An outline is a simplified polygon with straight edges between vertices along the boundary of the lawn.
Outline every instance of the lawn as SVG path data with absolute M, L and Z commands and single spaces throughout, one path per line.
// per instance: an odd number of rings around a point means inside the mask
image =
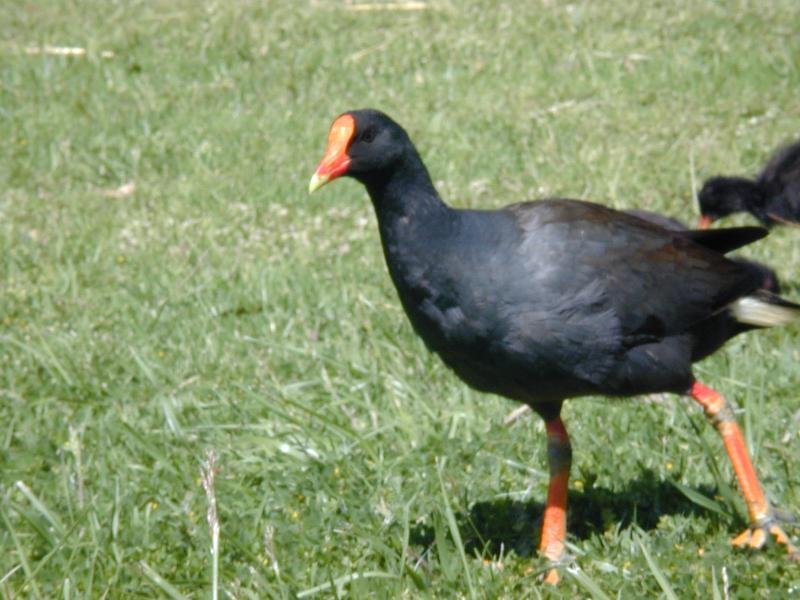
M 569 402 L 562 414 L 575 442 L 568 541 L 575 561 L 556 590 L 543 589 L 535 577 L 547 566 L 534 552 L 547 481 L 544 429 L 537 417 L 502 426 L 512 403 L 468 390 L 413 336 L 386 272 L 371 205 L 359 184 L 341 181 L 309 197 L 306 185 L 323 151 L 329 122 L 343 110 L 368 106 L 383 109 L 407 127 L 445 198 L 458 207 L 488 207 L 549 195 L 587 198 L 617 207 L 645 207 L 694 221 L 693 188 L 713 174 L 754 174 L 775 147 L 800 134 L 800 5 L 796 0 L 748 1 L 459 2 L 440 0 L 368 9 L 341 0 L 241 2 L 23 1 L 5 3 L 0 32 L 0 594 L 7 598 L 155 597 L 328 598 L 712 597 L 761 598 L 800 596 L 800 566 L 789 564 L 776 547 L 754 555 L 732 549 L 727 541 L 745 525 L 744 508 L 717 435 L 691 403 L 678 397 L 623 401 L 589 398 Z M 799 326 L 741 336 L 696 368 L 699 376 L 734 400 L 761 478 L 776 505 L 800 512 Z M 800 232 L 781 227 L 745 253 L 775 266 L 789 298 L 800 299 Z M 209 506 L 216 506 L 219 550 L 213 553 Z

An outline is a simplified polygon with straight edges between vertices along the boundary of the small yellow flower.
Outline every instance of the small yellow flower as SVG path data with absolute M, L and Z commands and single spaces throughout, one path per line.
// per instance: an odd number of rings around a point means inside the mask
M 584 489 L 584 483 L 582 480 L 578 479 L 573 482 L 573 484 L 574 488 L 578 491 L 583 491 Z
M 665 464 L 667 470 L 673 470 L 674 466 L 672 462 L 667 462 L 666 465 Z

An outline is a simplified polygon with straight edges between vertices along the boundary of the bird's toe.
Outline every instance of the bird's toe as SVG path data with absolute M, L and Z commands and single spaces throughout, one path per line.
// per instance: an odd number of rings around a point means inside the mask
M 550 568 L 543 578 L 543 582 L 550 585 L 557 585 L 560 581 L 560 575 L 557 568 Z
M 763 548 L 770 538 L 780 545 L 784 547 L 790 560 L 796 561 L 800 561 L 800 551 L 791 541 L 787 534 L 779 523 L 783 519 L 776 515 L 750 526 L 737 536 L 731 540 L 731 544 L 736 547 L 743 548 L 748 548 L 756 550 Z
M 748 527 L 738 535 L 731 540 L 731 544 L 736 547 L 741 548 L 749 546 L 750 541 L 753 533 L 751 528 Z

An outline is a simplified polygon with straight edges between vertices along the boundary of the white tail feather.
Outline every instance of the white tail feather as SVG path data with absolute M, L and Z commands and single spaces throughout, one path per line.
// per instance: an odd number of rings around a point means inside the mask
M 730 310 L 732 314 L 739 322 L 759 327 L 768 327 L 786 325 L 800 318 L 800 312 L 797 307 L 771 303 L 754 296 L 747 296 L 737 300 L 730 305 Z

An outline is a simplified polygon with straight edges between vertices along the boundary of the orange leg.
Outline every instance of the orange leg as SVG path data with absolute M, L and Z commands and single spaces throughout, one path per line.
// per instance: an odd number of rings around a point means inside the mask
M 552 562 L 556 563 L 563 558 L 566 533 L 566 517 L 569 473 L 571 464 L 571 446 L 568 434 L 560 416 L 546 422 L 548 463 L 549 463 L 550 479 L 547 500 L 544 513 L 539 551 Z M 561 579 L 556 568 L 551 568 L 546 575 L 544 581 L 550 584 L 556 584 Z
M 748 546 L 755 549 L 761 548 L 770 534 L 778 543 L 785 546 L 790 557 L 795 560 L 800 560 L 800 552 L 791 543 L 787 535 L 778 524 L 759 481 L 744 441 L 741 431 L 735 421 L 733 413 L 724 398 L 717 392 L 695 381 L 690 390 L 689 395 L 702 406 L 707 417 L 719 432 L 732 465 L 743 497 L 746 503 L 751 524 L 744 532 L 733 539 L 731 543 L 738 547 Z

